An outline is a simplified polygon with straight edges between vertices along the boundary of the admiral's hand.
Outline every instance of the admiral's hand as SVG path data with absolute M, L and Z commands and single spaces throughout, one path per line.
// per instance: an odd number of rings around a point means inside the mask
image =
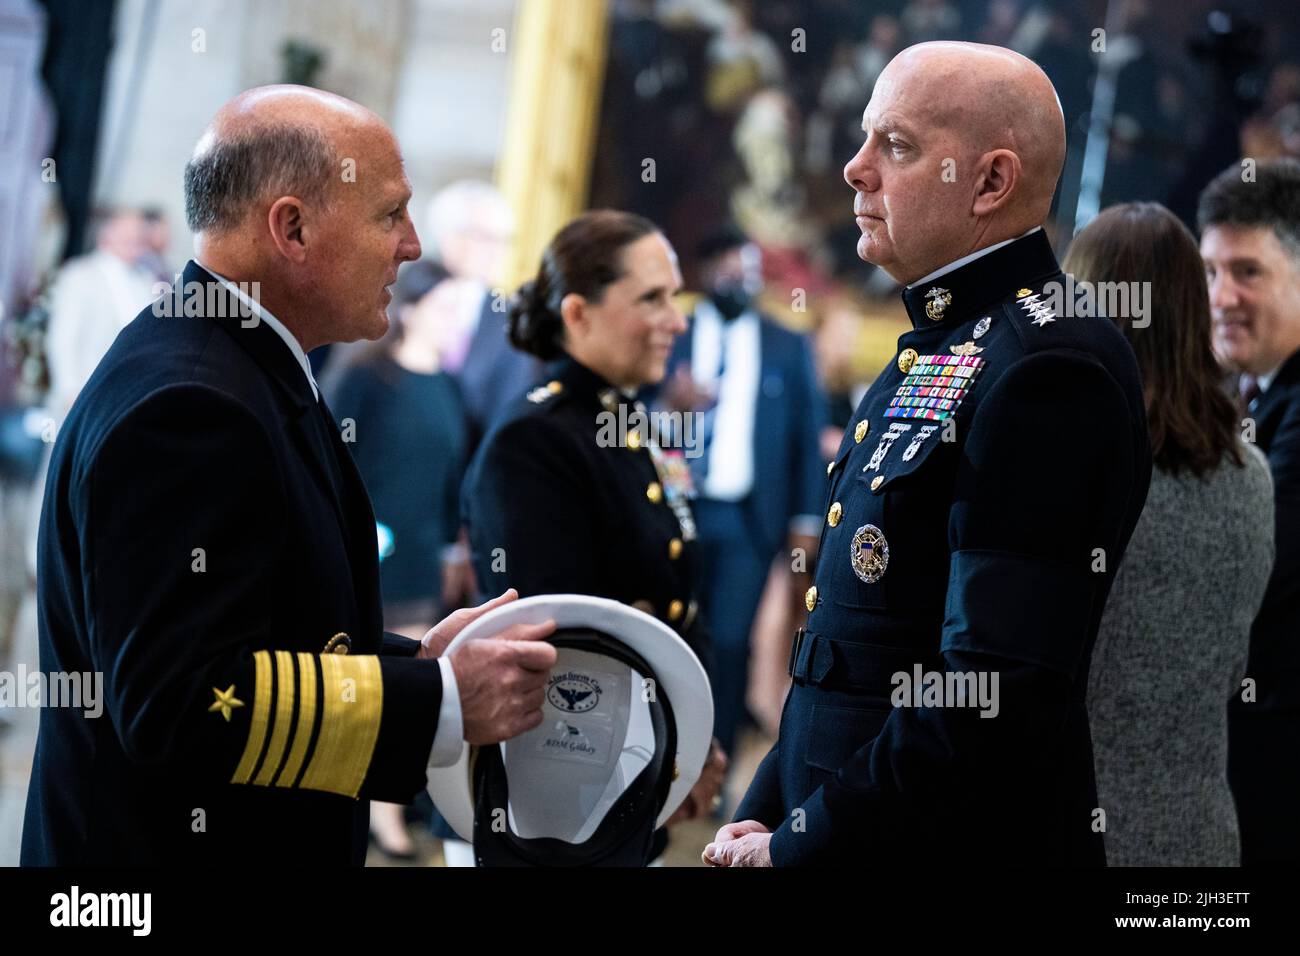
M 518 596 L 517 590 L 511 588 L 498 597 L 473 608 L 461 608 L 451 614 L 425 633 L 421 640 L 421 645 L 416 656 L 421 659 L 435 659 L 441 656 L 449 644 L 464 628 L 487 612 L 516 600 Z
M 546 683 L 557 656 L 556 647 L 542 640 L 555 631 L 555 622 L 551 620 L 536 625 L 516 624 L 493 636 L 467 641 L 453 651 L 450 658 L 460 696 L 465 741 L 475 745 L 493 744 L 517 736 L 541 724 Z

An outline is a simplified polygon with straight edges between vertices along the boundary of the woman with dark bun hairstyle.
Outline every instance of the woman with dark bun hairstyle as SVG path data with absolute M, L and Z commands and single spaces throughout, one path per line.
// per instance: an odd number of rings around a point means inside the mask
M 636 392 L 663 379 L 674 340 L 687 326 L 674 301 L 683 284 L 675 252 L 654 223 L 630 213 L 601 209 L 581 215 L 559 231 L 544 252 L 537 275 L 520 288 L 509 313 L 508 337 L 514 346 L 549 362 L 539 384 L 518 398 L 487 435 L 469 467 L 462 499 L 478 581 L 485 590 L 515 588 L 521 596 L 575 592 L 617 600 L 657 617 L 680 634 L 708 668 L 708 642 L 694 596 L 696 543 L 688 496 L 689 474 L 683 456 L 659 447 Z M 720 788 L 726 761 L 716 744 L 700 780 L 674 820 L 710 814 Z

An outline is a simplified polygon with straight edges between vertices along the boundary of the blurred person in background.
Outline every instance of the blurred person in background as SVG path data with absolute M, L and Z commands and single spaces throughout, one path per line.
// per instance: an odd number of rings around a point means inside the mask
M 1105 847 L 1109 866 L 1239 866 L 1241 837 L 1227 774 L 1227 700 L 1238 692 L 1246 667 L 1251 625 L 1262 599 L 1273 556 L 1273 491 L 1265 457 L 1238 435 L 1236 408 L 1219 387 L 1220 371 L 1210 346 L 1210 308 L 1196 239 L 1170 211 L 1155 203 L 1134 203 L 1105 209 L 1073 240 L 1062 267 L 1080 282 L 1148 283 L 1150 312 L 1135 324 L 1129 315 L 1110 315 L 1134 349 L 1142 375 L 1154 465 L 1149 493 L 1103 613 L 1089 673 L 1088 701 L 1099 805 L 1106 812 Z
M 1246 676 L 1251 684 L 1233 695 L 1229 719 L 1229 776 L 1240 817 L 1243 865 L 1300 863 L 1300 760 L 1296 760 L 1296 742 L 1300 735 L 1300 506 L 1300 161 L 1288 158 L 1259 163 L 1249 178 L 1237 163 L 1222 172 L 1201 193 L 1197 217 L 1201 235 L 1200 249 L 1209 286 L 1214 348 L 1221 361 L 1238 376 L 1238 394 L 1245 411 L 1242 427 L 1268 458 L 1274 488 L 1276 556 L 1263 603 L 1253 625 Z
M 95 247 L 90 253 L 67 260 L 60 270 L 52 287 L 49 324 L 46 340 L 50 387 L 47 409 L 60 422 L 81 389 L 122 328 L 155 298 L 153 290 L 154 275 L 139 265 L 148 250 L 146 220 L 137 210 L 123 208 L 100 210 L 95 227 Z
M 787 669 L 793 633 L 804 616 L 803 593 L 810 582 L 794 582 L 798 600 L 791 606 L 788 563 L 778 559 L 774 564 L 751 632 L 751 657 L 745 706 L 765 735 L 776 737 L 783 702 L 791 682 Z M 817 378 L 826 395 L 828 414 L 819 434 L 819 449 L 823 462 L 834 458 L 853 413 L 870 383 L 859 380 L 854 357 L 861 351 L 858 341 L 864 317 L 858 304 L 849 297 L 836 293 L 819 304 L 817 325 L 811 335 Z
M 143 210 L 141 214 L 143 225 L 143 252 L 136 265 L 148 274 L 156 281 L 170 283 L 174 277 L 168 264 L 168 256 L 171 240 L 171 228 L 165 212 L 159 207 L 150 207 Z
M 462 497 L 477 575 L 486 589 L 507 582 L 523 596 L 563 593 L 584 594 L 620 601 L 655 617 L 674 630 L 697 655 L 713 680 L 708 632 L 695 597 L 700 554 L 689 496 L 689 476 L 680 456 L 660 447 L 653 428 L 638 426 L 636 391 L 662 380 L 673 342 L 686 326 L 673 301 L 682 283 L 675 252 L 653 222 L 626 212 L 599 209 L 577 217 L 558 232 L 544 252 L 537 276 L 521 287 L 510 310 L 510 342 L 549 363 L 542 384 L 517 398 L 481 445 L 470 466 Z M 669 823 L 706 815 L 715 809 L 727 760 L 715 741 L 701 778 Z M 603 432 L 610 419 L 627 422 L 625 434 Z M 661 854 L 667 837 L 659 830 L 650 857 Z
M 401 266 L 390 307 L 391 326 L 384 338 L 365 347 L 344 371 L 328 399 L 340 421 L 374 508 L 380 553 L 380 581 L 385 629 L 418 640 L 434 623 L 472 596 L 474 589 L 465 546 L 458 540 L 460 531 L 458 497 L 466 460 L 467 433 L 459 387 L 440 365 L 449 330 L 457 328 L 458 316 L 479 305 L 474 290 L 436 263 L 424 259 Z M 397 860 L 416 859 L 400 804 L 374 802 L 371 814 L 372 839 L 382 853 Z M 434 825 L 438 836 L 448 836 Z
M 528 356 L 510 347 L 506 334 L 508 298 L 501 288 L 515 226 L 515 216 L 504 196 L 489 183 L 463 179 L 441 189 L 430 202 L 425 233 L 431 251 L 453 276 L 476 285 L 480 307 L 447 333 L 449 338 L 443 360 L 444 369 L 459 381 L 469 428 L 469 448 L 471 453 L 507 404 L 522 393 L 539 372 L 539 365 Z
M 92 224 L 96 243 L 92 252 L 66 260 L 55 276 L 50 290 L 48 323 L 45 336 L 45 358 L 50 382 L 44 406 L 56 429 L 61 424 L 81 390 L 122 329 L 155 298 L 153 274 L 139 265 L 147 250 L 147 221 L 137 210 L 126 208 L 105 208 L 98 211 Z M 26 541 L 27 566 L 34 578 L 37 561 L 37 535 L 50 443 L 32 491 Z
M 751 631 L 773 560 L 785 565 L 789 605 L 797 605 L 808 583 L 790 575 L 806 575 L 815 560 L 825 473 L 818 441 L 826 413 L 807 338 L 784 328 L 761 312 L 754 299 L 762 288 L 762 255 L 757 245 L 734 227 L 719 228 L 699 245 L 698 256 L 705 295 L 693 311 L 687 333 L 677 339 L 659 401 L 669 409 L 699 416 L 700 446 L 689 460 L 702 559 L 701 602 L 713 636 L 714 661 L 715 732 L 724 750 L 731 754 L 739 728 L 745 721 Z

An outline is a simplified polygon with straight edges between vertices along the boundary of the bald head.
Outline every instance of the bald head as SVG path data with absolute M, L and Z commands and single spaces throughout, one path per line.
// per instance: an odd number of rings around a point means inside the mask
M 859 194 L 855 207 L 864 232 L 858 254 L 907 282 L 967 253 L 1025 232 L 1045 221 L 1063 164 L 1066 146 L 1064 121 L 1058 98 L 1048 76 L 1032 61 L 1009 49 L 979 44 L 943 41 L 919 44 L 901 51 L 880 74 L 863 118 L 867 142 L 846 168 L 845 177 Z
M 877 85 L 892 84 L 927 123 L 949 131 L 975 155 L 998 149 L 1007 149 L 1019 156 L 1021 167 L 1020 204 L 1038 211 L 1038 222 L 1045 218 L 1063 165 L 1066 147 L 1064 118 L 1057 94 L 1049 78 L 1035 62 L 1012 50 L 984 44 L 940 41 L 918 44 L 901 51 L 883 70 Z
M 279 196 L 290 194 L 327 206 L 333 198 L 331 187 L 340 180 L 341 157 L 358 155 L 361 146 L 392 137 L 382 119 L 368 109 L 341 96 L 301 86 L 279 85 L 253 88 L 235 97 L 218 111 L 198 141 L 185 173 L 187 221 L 195 233 L 228 231 Z
M 407 211 L 411 191 L 397 143 L 384 121 L 371 110 L 340 96 L 299 86 L 271 86 L 247 90 L 219 109 L 198 142 L 185 171 L 186 213 L 201 264 L 228 279 L 256 281 L 261 285 L 262 305 L 289 327 L 307 350 L 321 343 L 378 337 L 387 329 L 386 308 L 399 263 L 420 257 L 420 245 Z
M 217 112 L 194 151 L 198 155 L 211 143 L 234 140 L 287 128 L 308 129 L 316 132 L 337 151 L 347 151 L 347 147 L 362 140 L 375 137 L 392 140 L 388 127 L 378 115 L 362 105 L 338 95 L 312 88 L 292 85 L 273 85 L 248 90 L 232 99 Z

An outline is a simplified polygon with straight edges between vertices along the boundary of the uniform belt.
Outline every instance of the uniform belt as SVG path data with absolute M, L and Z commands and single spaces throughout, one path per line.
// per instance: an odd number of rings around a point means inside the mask
M 936 660 L 914 649 L 898 648 L 832 639 L 800 627 L 795 635 L 788 666 L 789 675 L 800 683 L 830 689 L 884 695 L 890 692 L 893 675 L 899 672 L 911 674 L 915 665 L 920 664 L 928 668 L 936 665 Z

